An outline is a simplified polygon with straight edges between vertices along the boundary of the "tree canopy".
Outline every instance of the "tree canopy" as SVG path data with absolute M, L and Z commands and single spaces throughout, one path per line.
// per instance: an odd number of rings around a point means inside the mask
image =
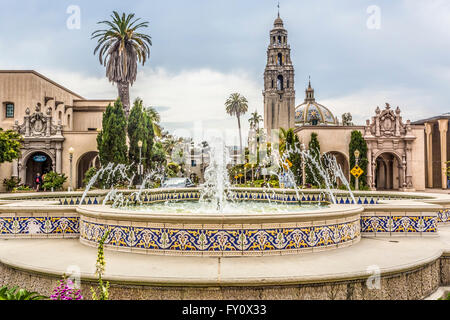
M 135 101 L 130 113 L 128 120 L 128 126 L 127 128 L 129 140 L 129 150 L 128 154 L 130 163 L 138 164 L 140 161 L 140 149 L 137 142 L 142 141 L 141 155 L 142 159 L 142 164 L 144 165 L 144 169 L 149 169 L 151 166 L 154 134 L 152 122 L 149 116 L 144 110 L 142 99 L 138 98 Z
M 351 140 L 349 145 L 350 171 L 356 164 L 356 160 L 354 154 L 355 150 L 359 150 L 360 154 L 358 165 L 364 172 L 359 178 L 359 187 L 363 187 L 367 186 L 367 170 L 368 162 L 367 155 L 368 149 L 367 144 L 363 137 L 361 132 L 357 130 L 351 131 Z M 355 184 L 355 179 L 353 175 L 351 175 L 351 179 L 350 183 L 354 188 Z
M 117 164 L 121 163 L 124 164 L 128 163 L 126 137 L 127 122 L 122 104 L 119 97 L 114 103 L 114 105 L 109 105 L 103 115 L 102 125 L 103 129 L 99 133 L 97 137 L 97 146 L 99 153 L 100 161 L 102 165 L 106 165 L 110 162 Z
M 23 140 L 20 134 L 15 131 L 11 130 L 4 131 L 0 127 L 0 163 L 8 162 L 12 162 L 14 159 L 18 159 L 21 154 L 20 148 L 21 150 L 21 144 Z
M 306 161 L 305 171 L 306 173 L 306 183 L 313 185 L 320 186 L 323 182 L 318 169 L 311 161 Z M 318 137 L 317 133 L 311 133 L 311 138 L 308 147 L 310 154 L 314 160 L 317 164 L 321 165 L 321 161 L 320 144 L 317 137 Z

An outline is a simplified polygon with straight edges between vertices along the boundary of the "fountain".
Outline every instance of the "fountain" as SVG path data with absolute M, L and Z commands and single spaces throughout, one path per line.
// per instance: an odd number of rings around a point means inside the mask
M 275 152 L 272 160 L 274 168 L 284 168 L 284 174 L 291 180 L 292 189 L 257 188 L 235 188 L 231 185 L 227 167 L 230 162 L 230 155 L 222 140 L 216 138 L 208 141 L 210 148 L 210 161 L 205 173 L 205 183 L 198 188 L 178 189 L 145 189 L 146 182 L 159 174 L 155 171 L 144 178 L 144 182 L 137 191 L 121 191 L 112 186 L 100 206 L 80 206 L 77 210 L 80 214 L 80 241 L 86 244 L 96 246 L 99 238 L 108 228 L 111 232 L 105 243 L 106 248 L 129 247 L 147 254 L 159 254 L 222 255 L 265 254 L 296 253 L 317 247 L 332 249 L 340 246 L 352 244 L 360 240 L 360 230 L 359 217 L 362 207 L 354 205 L 338 205 L 332 189 L 337 176 L 344 182 L 345 178 L 335 160 L 327 158 L 333 169 L 328 173 L 308 152 L 289 149 L 281 155 Z M 300 187 L 295 184 L 294 175 L 285 164 L 291 152 L 302 152 L 302 158 L 308 160 L 307 165 L 315 166 L 326 186 L 326 190 L 306 196 Z M 123 165 L 109 165 L 104 169 L 98 171 L 110 181 L 118 174 L 125 180 L 130 180 L 125 177 L 127 170 Z M 90 180 L 88 188 L 95 183 Z M 91 180 L 98 178 L 97 173 Z
M 160 188 L 148 189 L 152 181 L 162 179 L 162 171 L 147 173 L 138 189 L 121 189 L 112 182 L 120 179 L 122 184 L 130 185 L 133 175 L 127 166 L 110 164 L 97 171 L 84 192 L 11 195 L 1 197 L 7 204 L 0 206 L 0 224 L 4 238 L 13 239 L 4 243 L 10 253 L 9 262 L 16 257 L 15 251 L 30 251 L 21 255 L 26 263 L 16 263 L 13 268 L 3 267 L 4 272 L 13 274 L 12 280 L 25 269 L 24 279 L 44 278 L 43 283 L 49 283 L 48 278 L 33 266 L 37 261 L 44 264 L 40 270 L 54 270 L 59 276 L 66 271 L 60 261 L 72 261 L 73 255 L 70 249 L 77 246 L 77 259 L 91 259 L 93 251 L 77 243 L 96 248 L 106 231 L 105 249 L 126 252 L 112 254 L 106 253 L 109 264 L 116 266 L 126 265 L 123 275 L 110 274 L 109 281 L 119 285 L 110 287 L 123 295 L 134 293 L 138 284 L 145 292 L 153 292 L 156 297 L 161 297 L 161 283 L 168 292 L 196 298 L 218 292 L 220 298 L 237 296 L 260 298 L 260 291 L 292 299 L 292 290 L 308 290 L 306 298 L 315 290 L 315 296 L 320 297 L 330 293 L 330 279 L 336 283 L 336 288 L 345 288 L 366 283 L 365 264 L 387 263 L 390 271 L 388 277 L 404 275 L 404 262 L 391 265 L 391 257 L 402 255 L 416 266 L 400 283 L 411 283 L 423 288 L 423 269 L 437 273 L 439 280 L 439 266 L 449 260 L 436 255 L 437 241 L 429 242 L 438 235 L 437 221 L 448 221 L 450 198 L 442 195 L 370 192 L 360 191 L 354 195 L 347 191 L 334 189 L 338 181 L 349 189 L 348 183 L 334 157 L 326 155 L 316 160 L 308 151 L 288 150 L 280 155 L 273 153 L 271 173 L 283 177 L 291 183 L 291 188 L 236 188 L 230 184 L 227 169 L 229 154 L 221 141 L 211 141 L 210 165 L 205 172 L 206 182 L 199 188 L 168 189 Z M 306 189 L 296 183 L 288 161 L 290 152 L 299 152 L 306 165 L 317 171 L 316 182 L 323 182 L 323 189 Z M 411 241 L 417 243 L 419 237 L 432 248 L 411 261 Z M 97 180 L 110 183 L 109 189 L 89 190 Z M 396 237 L 395 245 L 388 241 L 372 241 L 373 237 L 388 237 L 402 235 L 409 235 L 403 238 Z M 50 248 L 65 259 L 41 259 Z M 383 284 L 395 297 L 398 293 L 398 286 L 389 280 Z M 348 261 L 358 261 L 359 269 L 348 276 Z M 323 255 L 318 251 L 333 251 L 360 243 L 359 250 L 348 249 Z M 323 261 L 334 261 L 324 273 Z M 378 245 L 378 256 L 367 255 Z M 28 237 L 31 244 L 25 246 L 22 241 Z M 346 272 L 334 271 L 335 265 Z M 389 245 L 389 259 L 385 257 Z M 362 235 L 369 238 L 361 241 Z M 413 271 L 418 276 L 410 277 Z M 366 297 L 371 297 L 366 289 Z M 302 255 L 317 252 L 309 256 Z

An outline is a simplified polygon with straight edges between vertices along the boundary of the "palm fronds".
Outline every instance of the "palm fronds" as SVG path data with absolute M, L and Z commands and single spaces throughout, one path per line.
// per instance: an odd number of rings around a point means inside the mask
M 107 28 L 94 31 L 91 36 L 91 39 L 97 39 L 97 45 L 93 53 L 98 55 L 100 64 L 106 66 L 106 74 L 109 80 L 116 83 L 123 82 L 133 84 L 136 79 L 138 62 L 144 64 L 150 57 L 151 36 L 136 31 L 139 29 L 148 27 L 148 21 L 141 22 L 139 18 L 134 19 L 135 14 L 128 14 L 122 13 L 121 17 L 115 10 L 111 16 L 112 21 L 107 20 L 98 22 L 98 24 L 103 24 Z

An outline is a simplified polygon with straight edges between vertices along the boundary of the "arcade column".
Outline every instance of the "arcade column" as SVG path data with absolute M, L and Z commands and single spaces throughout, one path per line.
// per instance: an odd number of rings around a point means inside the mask
M 427 168 L 427 187 L 429 188 L 433 188 L 433 165 L 432 161 L 433 161 L 432 157 L 433 153 L 432 146 L 432 139 L 433 123 L 425 123 L 426 143 Z
M 440 136 L 441 156 L 441 171 L 442 185 L 442 189 L 447 189 L 447 176 L 446 172 L 447 164 L 446 165 L 447 159 L 447 139 L 448 123 L 449 119 L 442 119 L 438 120 Z

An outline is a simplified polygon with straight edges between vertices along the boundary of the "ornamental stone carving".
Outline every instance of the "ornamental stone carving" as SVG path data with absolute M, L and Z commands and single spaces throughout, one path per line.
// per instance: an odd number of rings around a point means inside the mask
M 46 107 L 45 112 L 42 112 L 41 105 L 38 102 L 32 114 L 29 107 L 26 109 L 23 123 L 19 125 L 19 123 L 16 119 L 13 129 L 20 133 L 24 139 L 23 145 L 21 151 L 22 155 L 20 159 L 18 159 L 18 170 L 14 174 L 18 174 L 22 181 L 26 181 L 27 162 L 30 156 L 37 152 L 45 153 L 51 160 L 53 170 L 59 173 L 62 173 L 62 144 L 65 139 L 62 133 L 62 126 L 60 121 L 55 125 L 52 118 L 52 107 Z
M 410 129 L 409 119 L 407 124 L 404 124 L 400 115 L 400 110 L 398 106 L 394 112 L 390 106 L 387 102 L 384 111 L 377 107 L 375 113 L 376 113 L 375 117 L 372 117 L 372 123 L 368 119 L 366 123 L 365 135 L 371 135 L 377 137 L 399 137 L 406 134 L 409 125 L 409 131 Z
M 16 119 L 14 129 L 25 137 L 43 137 L 58 136 L 62 136 L 62 126 L 59 120 L 57 125 L 54 125 L 52 119 L 52 109 L 49 107 L 47 107 L 45 114 L 41 111 L 41 104 L 39 103 L 35 106 L 35 111 L 32 115 L 28 107 L 25 112 L 24 121 L 21 126 Z
M 368 146 L 368 164 L 367 181 L 372 190 L 376 190 L 376 185 L 375 180 L 377 158 L 386 153 L 391 154 L 396 160 L 398 164 L 398 176 L 399 188 L 403 190 L 414 190 L 412 175 L 412 143 L 417 138 L 413 135 L 411 124 L 409 120 L 404 124 L 399 106 L 394 111 L 388 102 L 383 110 L 377 107 L 375 111 L 375 115 L 371 120 L 367 120 L 364 130 L 364 138 Z

